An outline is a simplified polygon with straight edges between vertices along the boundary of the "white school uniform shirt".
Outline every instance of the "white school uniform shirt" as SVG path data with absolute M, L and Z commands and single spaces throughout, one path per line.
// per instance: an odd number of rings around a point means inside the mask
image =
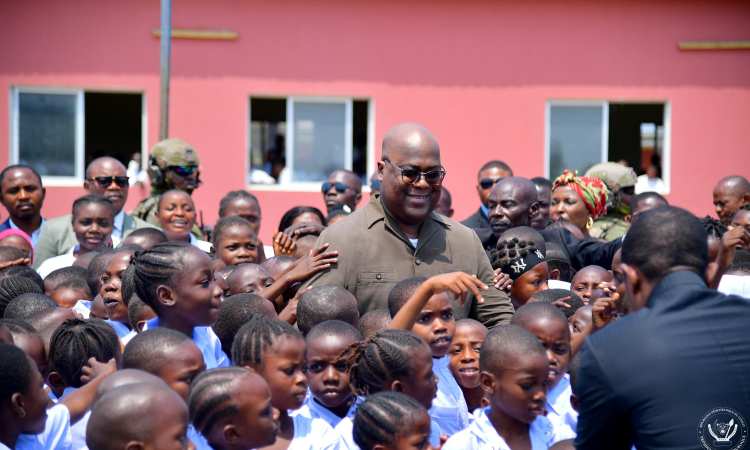
M 72 266 L 76 259 L 74 252 L 77 246 L 73 246 L 69 251 L 61 255 L 49 258 L 42 263 L 37 270 L 38 274 L 44 279 L 48 275 L 55 270 L 66 267 Z
M 87 448 L 86 441 L 86 431 L 88 422 L 90 418 L 91 412 L 88 411 L 83 418 L 73 425 L 70 428 L 72 450 L 79 450 Z M 62 399 L 72 392 L 76 391 L 78 388 L 69 387 L 64 390 L 60 399 Z
M 546 418 L 550 420 L 554 428 L 555 442 L 567 439 L 572 439 L 576 437 L 578 414 L 573 408 L 570 402 L 570 397 L 572 393 L 572 389 L 568 374 L 566 374 L 554 388 L 548 392 L 547 399 L 547 408 L 548 412 Z
M 90 312 L 92 305 L 93 301 L 82 300 L 78 300 L 72 309 L 72 310 L 81 314 L 85 320 L 90 318 Z
M 15 446 L 15 450 L 72 450 L 72 442 L 70 424 L 70 414 L 68 408 L 62 405 L 57 405 L 47 410 L 47 418 L 44 432 L 38 435 L 25 434 L 21 434 L 18 439 Z
M 302 407 L 289 413 L 294 422 L 294 436 L 287 450 L 311 450 L 319 448 L 322 442 L 323 442 L 332 435 L 334 429 L 343 419 L 339 417 L 323 406 L 314 400 L 313 395 L 308 395 Z M 355 402 L 349 409 L 345 418 L 352 419 L 359 403 L 365 399 L 358 398 Z
M 131 333 L 132 330 L 128 328 L 125 324 L 108 319 L 104 321 L 112 326 L 116 332 L 119 338 L 122 339 Z
M 722 293 L 728 295 L 736 295 L 750 299 L 750 276 L 730 275 L 723 275 L 721 279 L 717 290 Z
M 437 423 L 444 434 L 451 435 L 469 427 L 469 419 L 468 408 L 463 393 L 452 374 L 449 367 L 450 358 L 446 356 L 439 358 L 433 358 L 433 372 L 440 378 L 437 387 L 437 394 L 432 403 L 429 413 L 433 421 Z
M 323 450 L 359 450 L 359 448 L 353 439 L 353 419 L 348 417 L 341 420 L 337 426 L 333 429 L 330 438 L 325 439 L 324 443 L 316 448 Z M 431 423 L 431 434 L 429 438 L 430 444 L 436 448 L 439 444 L 441 432 L 439 425 L 433 420 Z
M 510 448 L 504 440 L 497 432 L 487 416 L 491 407 L 487 407 L 476 416 L 475 420 L 468 429 L 462 431 L 450 437 L 447 442 L 443 445 L 442 450 L 483 450 L 487 449 L 496 450 L 510 450 Z M 553 427 L 550 421 L 545 416 L 539 416 L 530 424 L 529 431 L 532 450 L 546 450 L 552 445 L 554 436 Z
M 202 352 L 207 371 L 218 367 L 228 367 L 232 365 L 230 360 L 221 348 L 221 343 L 218 337 L 210 327 L 195 327 L 192 338 L 193 341 Z M 159 318 L 157 317 L 148 321 L 144 324 L 143 331 L 153 328 L 159 327 Z M 138 333 L 134 330 L 122 339 L 123 345 L 127 345 Z

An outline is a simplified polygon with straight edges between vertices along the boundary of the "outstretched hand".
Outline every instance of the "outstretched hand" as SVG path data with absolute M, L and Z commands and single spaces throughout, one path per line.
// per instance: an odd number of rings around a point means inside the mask
M 276 230 L 273 236 L 273 247 L 275 256 L 281 255 L 294 256 L 296 252 L 297 248 L 296 243 L 292 237 L 280 231 Z
M 313 275 L 329 268 L 334 264 L 338 262 L 338 251 L 324 252 L 330 246 L 327 242 L 320 247 L 312 250 L 300 260 L 298 264 L 287 274 L 292 283 L 303 282 Z
M 0 263 L 0 270 L 13 266 L 22 265 L 20 266 L 26 265 L 26 266 L 30 265 L 31 261 L 29 258 L 24 258 L 8 262 Z
M 606 283 L 600 283 L 599 287 L 609 294 L 609 297 L 600 297 L 592 306 L 592 323 L 593 331 L 597 331 L 610 324 L 618 312 L 620 303 L 620 295 L 610 286 Z
M 469 275 L 463 272 L 453 272 L 429 278 L 425 283 L 434 295 L 444 292 L 449 292 L 453 293 L 453 301 L 460 299 L 460 306 L 464 305 L 469 293 L 473 294 L 479 303 L 483 303 L 484 300 L 481 294 L 480 290 L 489 290 L 488 286 L 486 285 L 474 275 Z
M 293 325 L 296 321 L 297 307 L 299 300 L 303 294 L 312 289 L 312 286 L 305 289 L 299 290 L 293 299 L 291 299 L 280 313 L 279 312 L 278 318 L 288 323 Z

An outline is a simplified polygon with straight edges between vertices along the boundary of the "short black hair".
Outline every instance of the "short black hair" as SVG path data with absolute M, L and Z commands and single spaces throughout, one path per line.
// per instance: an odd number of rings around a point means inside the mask
M 266 353 L 269 347 L 289 337 L 304 340 L 300 332 L 287 322 L 253 312 L 248 322 L 244 324 L 236 334 L 231 353 L 232 362 L 236 366 L 259 368 L 263 366 Z
M 15 247 L 9 246 L 0 246 L 0 263 L 4 263 L 16 261 L 20 259 L 24 259 L 28 256 L 20 249 Z
M 218 337 L 221 343 L 222 349 L 227 355 L 231 354 L 233 342 L 237 333 L 243 325 L 249 321 L 253 313 L 267 315 L 267 311 L 264 308 L 264 303 L 268 300 L 256 294 L 250 293 L 240 293 L 226 298 L 222 303 L 213 330 Z
M 320 210 L 314 207 L 306 206 L 296 206 L 287 211 L 283 216 L 280 222 L 278 230 L 282 232 L 291 226 L 296 218 L 306 213 L 312 213 L 319 217 L 321 223 L 325 226 L 327 226 L 327 222 L 324 216 Z
M 196 430 L 205 436 L 209 436 L 213 428 L 219 420 L 229 416 L 233 416 L 239 413 L 238 390 L 239 384 L 237 380 L 242 377 L 260 377 L 249 370 L 241 367 L 220 367 L 202 373 L 192 382 L 188 391 L 187 401 L 190 420 Z M 257 378 L 258 382 L 263 382 Z
M 25 352 L 21 349 L 12 344 L 0 344 L 0 401 L 3 405 L 10 400 L 14 393 L 26 394 L 31 389 L 37 389 L 38 387 L 31 387 L 31 377 L 36 368 L 32 366 Z
M 53 292 L 57 290 L 62 288 L 66 288 L 84 294 L 90 292 L 90 289 L 86 279 L 76 278 L 71 278 L 58 284 L 57 284 Z M 99 292 L 96 292 L 91 296 L 92 300 Z
M 131 261 L 131 265 L 135 267 L 133 276 L 135 291 L 138 297 L 158 313 L 156 294 L 156 289 L 161 285 L 172 286 L 177 276 L 183 272 L 184 266 L 184 255 L 196 248 L 189 243 L 176 241 L 156 245 L 151 248 L 140 253 Z
M 551 304 L 556 301 L 570 296 L 570 300 L 566 302 L 572 308 L 559 308 L 568 319 L 574 315 L 577 310 L 585 305 L 582 299 L 576 294 L 568 290 L 562 289 L 548 289 L 537 292 L 530 297 L 530 298 Z
M 42 294 L 43 292 L 36 283 L 26 278 L 18 277 L 11 277 L 0 279 L 0 316 L 4 317 L 5 310 L 10 302 L 17 297 L 26 293 L 33 293 Z
M 218 252 L 218 243 L 222 233 L 225 229 L 234 226 L 243 226 L 248 228 L 253 238 L 257 240 L 257 237 L 251 223 L 242 217 L 236 216 L 230 216 L 228 217 L 220 218 L 215 225 L 211 238 L 211 243 Z
M 426 409 L 415 399 L 405 394 L 398 392 L 381 392 L 371 396 L 358 406 L 353 420 L 352 437 L 359 448 L 366 449 L 371 449 L 378 445 L 395 446 L 398 436 L 408 431 L 413 425 L 412 421 L 420 412 L 427 413 Z
M 551 321 L 556 320 L 565 324 L 566 333 L 569 333 L 568 320 L 564 313 L 558 307 L 546 302 L 532 302 L 519 307 L 511 318 L 511 324 L 517 325 L 525 328 L 527 324 L 535 320 L 540 320 Z
M 60 284 L 64 283 L 77 278 L 82 280 L 87 283 L 88 272 L 86 268 L 75 266 L 70 266 L 54 270 L 47 275 L 44 279 L 45 285 L 49 284 L 51 288 L 50 292 L 54 291 Z
M 497 160 L 493 160 L 488 162 L 482 166 L 478 172 L 478 174 L 488 169 L 498 169 L 509 172 L 511 177 L 514 176 L 511 168 L 505 163 L 501 161 Z
M 537 337 L 525 328 L 512 324 L 494 327 L 484 339 L 481 349 L 481 355 L 479 363 L 480 371 L 485 371 L 497 376 L 505 369 L 511 368 L 518 356 L 536 354 L 547 359 L 546 351 Z
M 722 222 L 707 215 L 699 220 L 705 229 L 709 239 L 721 239 L 722 237 L 728 230 L 727 226 Z
M 36 334 L 37 330 L 29 323 L 22 319 L 18 319 L 7 318 L 3 319 L 0 319 L 0 323 L 6 326 L 11 332 L 14 336 L 18 334 Z
M 41 288 L 43 293 L 45 288 L 44 281 L 40 275 L 32 268 L 28 266 L 10 266 L 0 271 L 0 279 L 10 277 L 21 277 L 29 279 L 35 282 Z
M 224 196 L 220 201 L 219 208 L 219 218 L 224 217 L 226 208 L 230 202 L 236 199 L 243 198 L 255 202 L 258 208 L 259 216 L 261 212 L 260 204 L 258 200 L 252 193 L 242 190 L 236 191 L 231 191 Z
M 737 211 L 733 212 L 730 217 L 730 222 L 733 220 L 737 213 L 738 213 L 741 211 L 750 211 L 750 204 L 742 204 L 744 205 L 740 205 Z
M 300 298 L 297 307 L 297 325 L 303 336 L 307 334 L 313 326 L 328 320 L 342 320 L 356 327 L 359 319 L 359 312 L 356 298 L 347 290 L 339 286 L 317 286 L 303 294 Z
M 541 187 L 546 188 L 551 190 L 553 185 L 552 181 L 546 178 L 542 177 L 536 177 L 531 179 L 531 180 L 535 185 L 537 187 Z
M 733 264 L 726 270 L 726 274 L 746 274 L 750 275 L 750 263 L 741 263 Z
M 568 372 L 570 376 L 570 382 L 571 388 L 573 395 L 577 395 L 578 390 L 577 387 L 577 381 L 578 377 L 581 358 L 581 354 L 579 351 L 572 359 L 569 366 Z
M 140 321 L 144 320 L 144 318 L 148 312 L 153 312 L 152 308 L 146 304 L 136 296 L 131 297 L 127 306 L 128 310 L 128 318 L 131 328 L 137 332 L 138 329 L 137 326 Z
M 126 236 L 123 240 L 132 237 L 143 237 L 143 238 L 154 242 L 154 245 L 169 242 L 168 238 L 165 233 L 161 230 L 157 228 L 147 227 L 139 228 L 133 231 Z
M 750 263 L 750 251 L 739 250 L 735 250 L 735 254 L 733 259 L 732 264 L 735 264 Z
M 341 216 L 345 217 L 352 213 L 344 209 L 344 205 L 339 205 L 334 207 L 328 211 L 328 215 L 326 217 L 326 223 L 330 223 L 336 218 Z
M 76 199 L 73 203 L 72 210 L 72 214 L 74 218 L 77 210 L 77 209 L 85 205 L 92 204 L 99 204 L 104 206 L 111 212 L 113 217 L 116 215 L 114 206 L 111 200 L 101 195 L 95 194 L 89 194 L 80 197 Z
M 418 276 L 406 278 L 395 285 L 388 294 L 388 308 L 391 318 L 394 318 L 398 312 L 416 292 L 422 284 L 428 280 L 428 277 Z
M 546 255 L 546 241 L 539 231 L 527 226 L 520 226 L 518 227 L 514 227 L 507 230 L 500 236 L 499 241 L 508 240 L 514 238 L 520 241 L 532 242 L 538 250 L 544 255 Z
M 545 256 L 550 274 L 555 269 L 559 270 L 560 276 L 560 281 L 570 282 L 572 280 L 571 271 L 571 266 L 570 262 L 562 248 L 553 242 L 545 243 L 547 252 Z
M 632 225 L 622 247 L 622 263 L 638 268 L 647 280 L 653 282 L 660 279 L 676 267 L 680 266 L 690 268 L 701 275 L 705 273 L 709 258 L 706 232 L 700 220 L 686 210 L 670 206 L 663 206 L 650 211 Z
M 32 166 L 24 164 L 16 164 L 7 167 L 0 172 L 0 194 L 2 194 L 2 183 L 7 173 L 12 170 L 21 169 L 26 169 L 31 171 L 37 178 L 39 182 L 40 187 L 43 188 L 42 179 L 40 175 Z
M 655 192 L 644 192 L 634 196 L 631 200 L 631 202 L 629 206 L 631 214 L 638 211 L 641 202 L 651 199 L 659 201 L 664 203 L 667 207 L 669 204 L 665 197 Z
M 362 341 L 363 339 L 359 331 L 350 324 L 346 322 L 338 320 L 329 320 L 314 326 L 307 334 L 305 338 L 308 342 L 313 339 L 323 336 L 339 336 L 349 338 L 355 341 Z
M 149 329 L 137 334 L 128 344 L 125 348 L 122 360 L 122 368 L 138 369 L 156 375 L 164 367 L 170 363 L 168 356 L 174 354 L 174 349 L 185 342 L 192 341 L 190 337 L 180 332 L 162 327 Z
M 51 337 L 48 361 L 51 365 L 51 370 L 58 373 L 69 387 L 81 387 L 82 368 L 90 358 L 94 357 L 98 362 L 105 363 L 116 356 L 120 350 L 120 340 L 113 328 L 103 320 L 95 319 L 84 320 L 76 318 L 69 318 L 55 330 Z
M 359 327 L 361 335 L 365 340 L 370 338 L 380 331 L 388 329 L 392 320 L 390 312 L 388 309 L 378 309 L 366 313 L 359 319 Z
M 40 293 L 26 293 L 18 296 L 14 299 L 10 301 L 6 307 L 3 317 L 9 319 L 24 319 L 44 310 L 58 307 L 57 303 L 50 298 Z

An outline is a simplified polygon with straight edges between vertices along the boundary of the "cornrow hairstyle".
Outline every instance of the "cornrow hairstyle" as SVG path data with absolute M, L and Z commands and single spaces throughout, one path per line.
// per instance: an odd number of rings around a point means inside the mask
M 130 301 L 137 299 L 143 302 L 135 293 L 134 278 L 135 268 L 133 265 L 129 265 L 123 273 L 121 284 L 121 294 L 123 301 L 126 306 L 129 306 Z
M 21 250 L 15 247 L 9 246 L 0 246 L 0 263 L 12 262 L 20 259 L 24 259 L 28 256 Z
M 45 287 L 44 291 L 45 293 L 48 286 L 50 293 L 54 291 L 59 284 L 63 283 L 75 278 L 79 278 L 85 281 L 87 278 L 87 269 L 82 267 L 75 266 L 71 266 L 54 270 L 47 275 L 44 279 Z
M 255 375 L 247 369 L 239 367 L 223 367 L 203 372 L 195 378 L 189 389 L 187 398 L 190 420 L 198 432 L 205 436 L 209 435 L 212 429 L 220 419 L 238 414 L 240 405 L 237 399 L 238 378 Z
M 98 361 L 104 363 L 117 356 L 120 351 L 120 341 L 114 329 L 103 320 L 93 319 L 84 320 L 76 318 L 69 318 L 60 325 L 51 336 L 48 362 L 52 370 L 58 373 L 69 387 L 82 387 L 81 370 L 88 360 L 93 357 Z
M 232 352 L 232 346 L 237 333 L 243 325 L 249 321 L 253 313 L 264 315 L 269 315 L 265 305 L 268 300 L 252 293 L 241 293 L 229 297 L 222 303 L 216 322 L 212 329 L 219 338 L 223 351 L 229 356 Z
M 562 300 L 563 298 L 570 297 L 570 299 L 566 303 L 572 307 L 570 308 L 560 308 L 560 309 L 567 319 L 573 316 L 577 310 L 585 305 L 582 299 L 576 293 L 563 289 L 549 289 L 547 290 L 539 291 L 531 296 L 532 299 L 544 302 L 551 304 L 558 300 Z
M 18 296 L 9 303 L 6 308 L 3 317 L 6 319 L 24 319 L 44 310 L 59 307 L 55 301 L 48 297 L 38 293 L 26 293 Z
M 223 218 L 227 207 L 232 200 L 243 198 L 255 202 L 257 206 L 259 215 L 261 214 L 261 210 L 259 202 L 257 198 L 252 194 L 246 191 L 242 190 L 236 191 L 231 191 L 220 200 L 219 209 L 219 217 Z
M 32 387 L 31 382 L 32 372 L 37 367 L 32 367 L 25 352 L 21 349 L 12 344 L 0 344 L 0 403 L 4 404 L 10 400 L 13 394 L 18 393 L 23 394 L 29 392 Z
M 137 252 L 131 262 L 131 266 L 135 267 L 133 276 L 135 292 L 138 297 L 158 313 L 156 291 L 160 285 L 172 286 L 177 276 L 183 271 L 184 266 L 183 255 L 194 248 L 191 244 L 184 242 L 168 242 L 163 244 L 158 244 L 143 252 Z
M 390 313 L 391 319 L 395 317 L 398 312 L 415 293 L 422 284 L 427 281 L 427 277 L 419 276 L 407 278 L 397 283 L 390 291 L 387 299 L 388 309 Z
M 708 239 L 721 239 L 725 232 L 729 231 L 728 230 L 727 226 L 722 222 L 707 215 L 700 220 L 708 235 Z
M 127 306 L 128 308 L 128 317 L 131 328 L 137 332 L 138 330 L 137 326 L 139 322 L 146 319 L 148 313 L 153 311 L 151 307 L 146 304 L 136 296 L 131 297 L 130 301 Z
M 427 410 L 413 398 L 402 393 L 394 392 L 382 392 L 371 396 L 358 406 L 354 417 L 352 434 L 355 443 L 363 450 L 372 450 L 378 445 L 395 446 L 398 436 L 412 426 L 412 420 L 421 412 L 427 415 Z
M 306 341 L 308 342 L 318 337 L 329 336 L 337 336 L 347 338 L 356 341 L 362 341 L 363 339 L 359 331 L 350 324 L 339 320 L 329 320 L 314 326 L 305 337 Z
M 284 321 L 259 314 L 253 313 L 248 322 L 243 325 L 236 334 L 231 350 L 232 362 L 236 366 L 259 368 L 263 366 L 267 349 L 274 344 L 290 337 L 304 340 L 300 332 L 291 325 Z
M 73 202 L 72 211 L 72 215 L 75 217 L 76 212 L 79 207 L 90 204 L 99 204 L 103 205 L 108 208 L 112 214 L 113 218 L 116 214 L 114 206 L 111 200 L 101 195 L 95 194 L 89 194 L 78 198 Z
M 225 229 L 234 226 L 243 226 L 249 229 L 253 238 L 257 240 L 254 230 L 250 222 L 243 218 L 238 216 L 229 216 L 231 217 L 220 218 L 217 222 L 212 233 L 212 237 L 211 244 L 218 250 L 218 243 L 222 233 Z
M 366 396 L 385 390 L 390 382 L 398 379 L 407 380 L 414 375 L 416 369 L 412 362 L 412 351 L 428 344 L 412 331 L 387 329 L 380 332 L 366 341 L 354 342 L 339 356 L 346 360 L 352 390 L 356 396 Z
M 192 342 L 190 337 L 180 332 L 166 328 L 160 327 L 146 330 L 136 335 L 128 344 L 125 348 L 122 359 L 122 369 L 138 369 L 152 374 L 157 375 L 161 369 L 169 363 L 167 355 L 173 354 L 175 348 L 180 345 L 188 341 Z
M 12 277 L 8 278 L 0 279 L 0 316 L 4 317 L 5 310 L 10 302 L 17 297 L 26 293 L 33 293 L 42 294 L 43 290 L 34 282 L 26 278 L 16 277 Z
M 4 278 L 13 277 L 20 277 L 29 279 L 35 282 L 40 288 L 44 293 L 44 281 L 40 275 L 33 268 L 26 266 L 10 266 L 0 271 L 0 279 Z

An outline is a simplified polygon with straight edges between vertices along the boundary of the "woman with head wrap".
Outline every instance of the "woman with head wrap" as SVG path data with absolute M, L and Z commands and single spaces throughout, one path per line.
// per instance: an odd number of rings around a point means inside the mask
M 589 232 L 595 219 L 606 212 L 607 196 L 608 187 L 600 178 L 590 177 L 578 177 L 578 173 L 567 170 L 555 180 L 552 189 L 552 195 L 550 212 L 553 220 L 566 220 L 572 223 L 580 229 L 586 239 L 591 239 Z

